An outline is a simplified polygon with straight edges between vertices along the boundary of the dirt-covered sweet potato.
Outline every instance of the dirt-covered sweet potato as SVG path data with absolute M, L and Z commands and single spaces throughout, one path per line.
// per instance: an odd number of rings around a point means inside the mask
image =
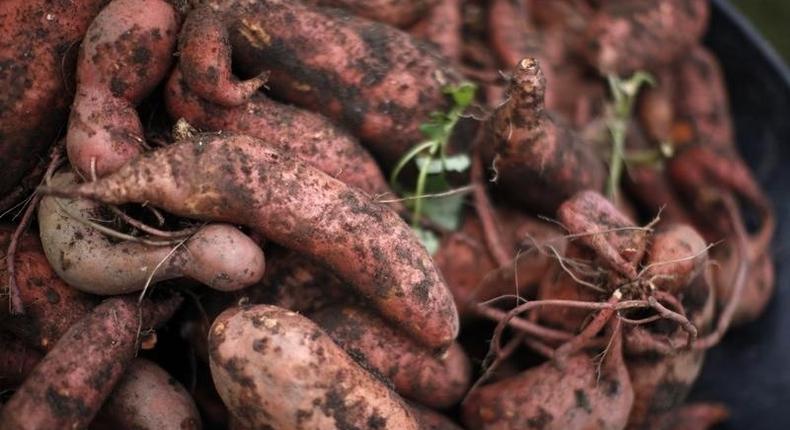
M 163 0 L 114 0 L 101 11 L 92 23 L 81 46 L 77 70 L 77 87 L 66 139 L 69 159 L 73 167 L 90 177 L 92 166 L 99 177 L 117 169 L 121 165 L 142 152 L 144 141 L 143 127 L 135 109 L 136 105 L 153 90 L 165 76 L 172 62 L 178 28 L 178 15 L 169 3 Z
M 361 367 L 311 321 L 297 314 L 280 308 L 264 305 L 229 308 L 214 321 L 209 337 L 210 363 L 213 378 L 218 391 L 231 412 L 244 426 L 252 428 L 379 428 L 415 429 L 419 428 L 415 417 L 403 400 Z
M 401 395 L 433 408 L 447 408 L 458 402 L 470 384 L 471 370 L 469 360 L 460 345 L 455 343 L 439 358 L 401 332 L 391 327 L 382 319 L 373 313 L 356 306 L 336 306 L 323 309 L 308 316 L 317 324 L 340 346 L 361 365 L 386 379 L 393 384 L 394 390 Z
M 488 125 L 490 129 L 489 137 L 482 149 L 488 163 L 492 163 L 496 176 L 497 185 L 513 200 L 519 204 L 552 215 L 561 202 L 582 190 L 602 190 L 605 173 L 603 164 L 589 145 L 584 144 L 568 127 L 558 125 L 544 109 L 544 94 L 546 83 L 538 63 L 533 59 L 527 58 L 520 61 L 511 79 L 507 101 L 494 112 Z
M 410 403 L 409 405 L 420 426 L 420 430 L 463 430 L 460 426 L 445 416 L 437 412 L 418 404 Z
M 427 252 L 406 224 L 391 210 L 371 201 L 367 195 L 332 178 L 299 160 L 275 150 L 261 141 L 246 136 L 226 134 L 203 134 L 146 154 L 130 162 L 114 173 L 97 181 L 48 189 L 53 193 L 91 198 L 107 203 L 148 202 L 178 215 L 202 219 L 232 222 L 248 226 L 275 242 L 306 255 L 327 266 L 370 301 L 387 318 L 428 346 L 441 349 L 450 345 L 458 331 L 458 316 L 452 297 Z
M 79 43 L 92 20 L 107 0 L 54 1 L 46 0 L 5 0 L 0 3 L 0 108 L 0 164 L 3 169 L 3 179 L 0 183 L 0 199 L 12 190 L 38 161 L 38 157 L 53 143 L 66 119 L 74 85 L 74 66 Z M 8 207 L 0 207 L 1 212 Z
M 29 429 L 84 428 L 90 423 L 136 353 L 139 329 L 147 329 L 170 317 L 180 301 L 170 300 L 159 307 L 143 306 L 139 307 L 135 299 L 127 297 L 108 299 L 71 327 L 58 341 L 6 404 L 0 412 L 0 430 Z
M 550 361 L 515 376 L 481 387 L 469 395 L 463 407 L 463 421 L 469 428 L 491 430 L 516 430 L 533 428 L 550 429 L 586 429 L 619 430 L 625 427 L 634 396 L 628 372 L 623 361 L 621 334 L 615 330 L 615 336 L 600 368 L 587 353 L 580 353 L 569 358 L 563 370 Z
M 424 15 L 440 1 L 438 0 L 306 0 L 306 3 L 321 6 L 341 8 L 347 10 L 356 15 L 398 27 L 406 27 L 411 24 Z
M 252 2 L 237 0 L 212 0 L 225 15 L 224 20 L 229 28 L 234 60 L 238 63 L 239 69 L 249 76 L 270 70 L 268 85 L 273 93 L 283 99 L 322 114 L 343 125 L 368 145 L 375 156 L 388 163 L 394 163 L 417 142 L 424 138 L 419 126 L 428 120 L 431 112 L 448 110 L 450 101 L 443 91 L 444 85 L 458 83 L 460 76 L 451 65 L 409 35 L 385 24 L 350 16 L 336 9 L 319 9 L 291 0 L 267 0 Z
M 111 428 L 145 430 L 175 429 L 190 430 L 199 430 L 202 426 L 200 416 L 194 402 L 186 389 L 163 369 L 151 361 L 137 357 L 129 366 L 125 375 L 116 386 L 98 413 L 97 418 L 104 428 Z
M 460 0 L 439 0 L 437 5 L 431 8 L 425 16 L 420 19 L 417 23 L 409 28 L 409 33 L 413 36 L 426 41 L 437 49 L 443 56 L 452 61 L 460 61 L 462 53 L 462 31 L 463 19 Z
M 169 81 L 165 93 L 165 100 L 170 116 L 174 119 L 183 118 L 194 127 L 206 131 L 223 131 L 244 134 L 258 138 L 284 151 L 288 151 L 331 176 L 365 191 L 374 196 L 391 194 L 391 190 L 375 160 L 349 133 L 318 114 L 274 101 L 260 93 L 252 95 L 248 101 L 236 107 L 224 107 L 200 98 L 188 88 L 179 69 L 175 69 Z
M 112 239 L 103 233 L 73 217 L 77 216 L 83 219 L 101 219 L 107 216 L 98 203 L 82 199 L 61 199 L 49 196 L 42 198 L 38 211 L 39 229 L 43 248 L 53 268 L 63 280 L 78 290 L 94 294 L 105 295 L 122 294 L 140 290 L 147 284 L 183 276 L 196 280 L 212 288 L 225 291 L 241 289 L 259 281 L 263 275 L 265 266 L 263 253 L 256 243 L 235 227 L 224 224 L 211 224 L 201 227 L 174 250 L 175 245 L 161 246 Z M 77 176 L 71 172 L 65 171 L 54 176 L 51 183 L 55 185 L 77 184 Z

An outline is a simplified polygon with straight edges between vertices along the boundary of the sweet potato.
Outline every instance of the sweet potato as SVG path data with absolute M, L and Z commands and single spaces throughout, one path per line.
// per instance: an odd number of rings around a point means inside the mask
M 184 118 L 193 126 L 206 131 L 224 131 L 244 134 L 261 139 L 280 149 L 291 153 L 329 175 L 365 191 L 374 196 L 391 194 L 391 190 L 373 157 L 347 132 L 320 115 L 274 101 L 262 94 L 254 94 L 247 102 L 235 107 L 228 108 L 213 104 L 198 97 L 188 89 L 182 78 L 182 73 L 177 69 L 170 78 L 165 93 L 165 100 L 172 119 Z
M 165 77 L 171 64 L 176 41 L 179 17 L 170 4 L 163 0 L 114 0 L 104 8 L 91 25 L 86 34 L 86 42 L 82 44 L 77 69 L 77 89 L 71 113 L 66 141 L 69 159 L 73 167 L 89 176 L 94 162 L 95 173 L 102 177 L 143 151 L 143 127 L 134 107 Z
M 211 370 L 218 391 L 233 415 L 245 426 L 253 428 L 349 428 L 384 428 L 415 429 L 419 427 L 413 414 L 401 399 L 355 363 L 352 359 L 312 322 L 292 312 L 265 305 L 228 309 L 215 320 L 209 336 Z
M 142 430 L 175 429 L 198 430 L 202 427 L 199 413 L 190 395 L 186 389 L 155 363 L 138 357 L 130 365 L 125 376 L 116 386 L 98 413 L 97 418 L 105 428 L 132 428 Z
M 393 211 L 371 202 L 365 194 L 338 181 L 294 158 L 278 152 L 256 139 L 239 135 L 213 135 L 205 134 L 146 154 L 129 163 L 113 174 L 96 181 L 48 190 L 63 195 L 80 196 L 100 200 L 106 203 L 149 202 L 181 216 L 232 222 L 249 226 L 275 242 L 311 257 L 330 268 L 341 278 L 371 301 L 382 314 L 426 345 L 435 348 L 447 348 L 458 332 L 458 316 L 451 296 L 428 254 L 407 226 Z
M 673 430 L 708 430 L 727 420 L 730 414 L 729 410 L 725 405 L 713 403 L 691 403 L 693 404 L 684 405 L 678 408 L 672 419 L 670 429 Z
M 3 90 L 0 96 L 0 163 L 3 167 L 3 179 L 0 183 L 0 197 L 4 197 L 36 163 L 38 159 L 54 141 L 67 116 L 73 89 L 73 73 L 78 44 L 92 20 L 107 0 L 84 0 L 68 2 L 54 2 L 47 0 L 5 0 L 0 5 L 0 86 Z
M 634 395 L 628 373 L 623 362 L 621 334 L 617 331 L 599 372 L 595 362 L 585 353 L 574 355 L 567 361 L 565 370 L 561 370 L 552 362 L 547 362 L 513 377 L 484 386 L 470 394 L 463 407 L 463 422 L 471 429 L 526 429 L 531 428 L 554 429 L 591 428 L 602 429 L 621 429 L 625 427 Z
M 733 325 L 741 325 L 755 320 L 763 313 L 770 302 L 776 288 L 774 263 L 771 255 L 764 253 L 751 262 L 748 277 L 735 312 L 733 316 Z M 733 248 L 733 243 L 729 241 L 712 250 L 713 260 L 717 262 L 718 266 L 713 268 L 714 278 L 719 306 L 723 308 L 729 302 L 732 295 L 733 279 L 737 270 L 740 256 Z
M 463 20 L 460 0 L 439 0 L 437 4 L 428 11 L 426 16 L 422 18 L 408 30 L 411 35 L 428 42 L 440 52 L 448 60 L 456 62 L 460 61 L 462 52 L 462 32 Z
M 42 358 L 42 354 L 24 343 L 23 341 L 7 333 L 0 331 L 0 391 L 13 388 L 22 383 L 32 370 Z
M 700 39 L 706 27 L 710 4 L 705 0 L 660 0 L 649 2 L 626 0 L 608 0 L 603 2 L 587 25 L 585 36 L 587 43 L 580 45 L 580 50 L 590 65 L 597 68 L 603 74 L 615 73 L 622 76 L 641 70 L 650 70 L 655 67 L 669 64 L 687 52 L 689 48 Z
M 227 30 L 222 21 L 211 8 L 204 6 L 190 11 L 183 25 L 179 38 L 179 67 L 184 84 L 199 97 L 213 104 L 228 107 L 243 105 L 265 82 L 265 76 L 261 75 L 245 81 L 241 81 L 231 73 L 231 52 Z
M 643 276 L 651 280 L 654 286 L 675 295 L 680 293 L 708 267 L 708 255 L 704 239 L 690 225 L 680 224 L 673 224 L 660 229 L 652 235 L 647 252 L 646 269 Z
M 75 218 L 71 214 L 86 219 L 101 219 L 103 214 L 99 204 L 85 199 L 58 199 L 54 197 L 44 197 L 39 205 L 38 218 L 43 248 L 53 268 L 63 280 L 78 290 L 98 295 L 116 295 L 141 290 L 149 281 L 153 283 L 184 276 L 197 280 L 212 288 L 225 291 L 241 289 L 257 282 L 262 278 L 265 266 L 263 253 L 258 245 L 235 227 L 223 224 L 211 224 L 200 228 L 180 246 L 159 246 L 133 242 L 112 240 L 101 232 Z M 71 172 L 61 172 L 52 179 L 53 185 L 72 185 L 77 183 L 77 176 Z
M 411 403 L 409 405 L 411 410 L 418 422 L 420 430 L 462 430 L 460 426 L 455 423 L 445 416 L 432 410 L 417 404 Z
M 180 302 L 172 300 L 155 309 L 145 305 L 140 309 L 133 298 L 112 298 L 102 303 L 67 331 L 57 342 L 0 412 L 0 430 L 23 429 L 84 428 L 89 424 L 137 351 L 137 334 L 140 327 L 145 329 L 156 325 L 170 316 Z
M 603 188 L 604 166 L 589 146 L 580 141 L 569 129 L 556 123 L 544 109 L 544 93 L 546 83 L 538 63 L 528 57 L 520 62 L 511 79 L 507 102 L 496 110 L 488 124 L 490 130 L 488 142 L 482 149 L 487 161 L 493 164 L 498 184 L 507 194 L 509 198 L 521 205 L 552 215 L 560 203 L 577 192 L 588 189 L 599 190 Z M 545 189 L 551 189 L 552 193 L 546 193 Z
M 378 316 L 359 307 L 353 306 L 337 306 L 325 308 L 308 316 L 315 322 L 341 347 L 363 367 L 384 378 L 391 383 L 397 393 L 427 406 L 439 409 L 449 407 L 458 402 L 470 384 L 471 370 L 469 360 L 460 345 L 455 343 L 440 357 L 436 357 L 427 350 L 402 333 L 392 328 Z
M 445 84 L 457 83 L 462 77 L 450 65 L 407 34 L 383 24 L 349 16 L 335 10 L 319 10 L 291 0 L 269 0 L 252 2 L 214 0 L 222 5 L 230 32 L 230 39 L 240 70 L 250 75 L 256 75 L 265 70 L 270 70 L 269 85 L 274 94 L 287 101 L 320 113 L 343 125 L 368 145 L 377 159 L 392 164 L 424 136 L 418 127 L 428 120 L 431 112 L 448 110 L 450 103 L 443 91 Z
M 347 10 L 356 15 L 398 27 L 407 27 L 429 11 L 440 0 L 307 0 L 306 3 L 322 6 L 342 8 Z

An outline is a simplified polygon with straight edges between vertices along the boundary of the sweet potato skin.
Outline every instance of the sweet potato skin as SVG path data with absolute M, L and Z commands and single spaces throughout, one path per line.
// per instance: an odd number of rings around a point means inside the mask
M 430 9 L 426 16 L 408 29 L 411 35 L 428 42 L 438 50 L 443 56 L 452 61 L 460 61 L 462 53 L 463 44 L 462 35 L 463 19 L 460 0 L 439 0 L 438 4 Z
M 415 22 L 420 17 L 440 1 L 438 0 L 307 0 L 306 3 L 327 7 L 332 7 L 344 9 L 356 15 L 398 27 L 404 28 Z
M 253 428 L 384 428 L 419 429 L 416 419 L 403 401 L 383 384 L 367 373 L 311 321 L 292 312 L 265 305 L 228 309 L 215 320 L 210 332 L 209 343 L 211 371 L 218 391 L 234 416 L 245 426 Z
M 141 152 L 144 135 L 135 107 L 165 76 L 172 62 L 179 20 L 175 11 L 165 0 L 114 0 L 103 9 L 92 23 L 86 34 L 86 41 L 82 44 L 77 69 L 77 89 L 71 113 L 66 141 L 70 163 L 78 170 L 89 175 L 91 171 L 91 160 L 95 159 L 95 174 L 102 176 L 112 171 Z
M 141 156 L 106 178 L 72 187 L 72 194 L 116 204 L 123 202 L 150 202 L 178 215 L 210 220 L 226 221 L 249 226 L 275 242 L 306 255 L 327 266 L 372 302 L 382 314 L 429 347 L 441 349 L 448 346 L 458 333 L 458 316 L 452 297 L 428 254 L 405 223 L 390 209 L 371 202 L 366 195 L 285 154 L 281 154 L 259 141 L 246 136 L 224 134 L 198 136 Z
M 6 0 L 0 6 L 0 88 L 4 88 L 0 96 L 0 163 L 3 167 L 3 179 L 0 183 L 0 196 L 5 196 L 34 165 L 46 148 L 52 144 L 61 126 L 66 119 L 73 89 L 73 73 L 78 44 L 94 16 L 108 0 L 55 1 L 43 0 Z
M 431 352 L 400 332 L 388 326 L 384 320 L 372 313 L 356 306 L 337 306 L 323 309 L 310 315 L 310 319 L 323 328 L 331 338 L 365 368 L 370 369 L 392 383 L 396 392 L 405 397 L 415 400 L 424 405 L 439 409 L 446 408 L 458 402 L 470 384 L 471 366 L 467 357 L 460 345 L 455 342 L 442 357 L 435 357 Z
M 288 151 L 324 172 L 350 185 L 358 187 L 374 196 L 391 194 L 391 190 L 375 160 L 349 133 L 318 114 L 274 101 L 260 93 L 252 95 L 248 101 L 236 107 L 224 107 L 200 98 L 188 88 L 179 69 L 175 69 L 169 81 L 165 93 L 165 101 L 170 115 L 173 119 L 184 118 L 193 126 L 204 131 L 223 131 L 244 134 L 261 139 L 284 151 Z
M 212 288 L 224 291 L 237 290 L 256 283 L 262 278 L 265 266 L 264 254 L 255 242 L 233 226 L 224 224 L 212 224 L 202 227 L 174 250 L 172 246 L 156 246 L 128 241 L 112 241 L 101 232 L 72 218 L 60 208 L 64 208 L 71 213 L 89 219 L 100 219 L 103 215 L 98 203 L 81 199 L 58 199 L 54 197 L 43 197 L 40 203 L 38 213 L 39 227 L 43 248 L 53 268 L 62 279 L 80 291 L 101 295 L 122 294 L 140 290 L 149 282 L 154 283 L 164 280 L 185 276 L 199 281 Z M 52 178 L 51 184 L 77 184 L 77 177 L 73 172 L 63 171 Z

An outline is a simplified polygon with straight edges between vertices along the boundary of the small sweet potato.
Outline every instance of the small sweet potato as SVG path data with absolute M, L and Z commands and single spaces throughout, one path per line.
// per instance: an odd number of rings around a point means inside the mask
M 652 280 L 654 286 L 675 295 L 680 293 L 708 267 L 708 255 L 705 241 L 691 226 L 683 224 L 673 224 L 660 229 L 652 235 L 647 253 L 645 277 Z
M 90 423 L 134 356 L 137 349 L 137 334 L 140 327 L 145 329 L 156 325 L 170 316 L 180 302 L 176 300 L 170 300 L 161 307 L 154 309 L 145 305 L 139 309 L 135 299 L 127 298 L 108 299 L 71 327 L 57 342 L 0 412 L 0 430 L 29 429 L 84 428 Z
M 103 233 L 77 219 L 73 215 L 86 219 L 101 219 L 103 215 L 101 206 L 93 201 L 81 199 L 60 199 L 50 196 L 42 198 L 38 211 L 39 229 L 44 250 L 53 268 L 63 280 L 78 290 L 98 295 L 116 295 L 140 290 L 149 282 L 154 283 L 182 276 L 197 280 L 212 288 L 225 291 L 241 289 L 257 282 L 262 278 L 265 266 L 263 253 L 259 246 L 243 233 L 233 226 L 224 224 L 210 224 L 199 229 L 180 246 L 159 246 L 111 239 Z M 67 171 L 54 175 L 52 185 L 72 185 L 77 183 L 76 174 Z
M 273 241 L 306 255 L 327 266 L 370 301 L 382 314 L 427 346 L 440 349 L 448 347 L 458 333 L 458 316 L 452 297 L 428 254 L 406 224 L 392 211 L 371 201 L 367 195 L 336 180 L 295 158 L 278 152 L 262 142 L 246 136 L 225 134 L 204 134 L 146 154 L 132 161 L 116 172 L 97 181 L 54 188 L 48 191 L 71 197 L 80 196 L 99 200 L 106 203 L 149 202 L 178 215 L 247 225 Z
M 318 114 L 274 101 L 260 93 L 252 95 L 248 101 L 236 107 L 224 107 L 200 98 L 189 89 L 183 79 L 180 70 L 176 69 L 169 80 L 165 93 L 165 99 L 169 113 L 173 119 L 183 118 L 193 126 L 204 131 L 223 131 L 244 134 L 261 139 L 277 148 L 291 153 L 329 175 L 369 193 L 374 196 L 391 194 L 391 190 L 375 160 L 349 133 Z
M 419 428 L 415 417 L 403 400 L 359 366 L 317 326 L 306 318 L 280 308 L 264 305 L 228 309 L 216 319 L 211 329 L 209 340 L 211 370 L 218 392 L 234 416 L 243 426 L 253 428 L 350 428 L 382 428 L 415 429 Z
M 0 109 L 0 164 L 3 169 L 3 179 L 0 183 L 0 198 L 4 197 L 36 163 L 38 159 L 53 142 L 67 117 L 73 89 L 74 67 L 78 45 L 92 20 L 108 0 L 87 0 L 64 2 L 53 2 L 49 0 L 5 0 L 0 3 Z
M 534 59 L 526 58 L 520 62 L 511 79 L 507 102 L 496 110 L 489 121 L 490 134 L 487 142 L 482 149 L 487 162 L 492 163 L 496 174 L 497 185 L 505 191 L 508 197 L 523 206 L 552 215 L 562 201 L 583 190 L 599 190 L 603 188 L 604 168 L 602 161 L 592 152 L 592 148 L 579 140 L 569 128 L 557 124 L 544 109 L 544 95 L 546 83 L 538 63 Z M 545 189 L 552 189 L 550 194 Z
M 104 428 L 126 428 L 140 430 L 179 429 L 188 430 L 199 430 L 202 426 L 200 416 L 192 398 L 186 389 L 155 363 L 142 358 L 136 358 L 129 366 L 125 375 L 114 389 L 98 413 L 97 421 L 101 422 Z
M 315 322 L 341 347 L 363 367 L 384 378 L 391 383 L 397 393 L 427 406 L 440 409 L 449 407 L 458 402 L 470 385 L 471 371 L 469 360 L 460 345 L 455 343 L 439 358 L 404 334 L 388 326 L 386 322 L 376 315 L 357 306 L 337 306 L 325 308 L 308 316 Z
M 621 429 L 625 427 L 634 396 L 628 372 L 623 361 L 621 334 L 615 330 L 615 336 L 599 371 L 594 361 L 585 353 L 576 354 L 568 359 L 564 370 L 557 367 L 555 363 L 548 362 L 527 370 L 516 376 L 484 386 L 470 394 L 463 407 L 463 421 L 469 428 L 491 430 L 518 430 L 531 428 L 554 429 Z
M 143 151 L 144 132 L 135 107 L 165 76 L 171 64 L 177 36 L 179 17 L 170 4 L 163 0 L 112 0 L 95 19 L 86 33 L 86 42 L 82 44 L 77 69 L 77 88 L 66 139 L 69 159 L 73 167 L 90 177 L 93 162 L 97 176 L 102 176 L 117 169 L 121 165 Z

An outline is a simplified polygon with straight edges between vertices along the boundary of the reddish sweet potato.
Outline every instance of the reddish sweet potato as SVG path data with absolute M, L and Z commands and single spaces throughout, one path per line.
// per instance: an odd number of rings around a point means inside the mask
M 471 368 L 469 361 L 460 345 L 455 343 L 440 357 L 435 357 L 427 350 L 402 333 L 392 328 L 379 317 L 359 307 L 349 306 L 327 307 L 310 316 L 330 337 L 362 366 L 392 383 L 396 392 L 405 397 L 415 400 L 424 405 L 435 408 L 447 408 L 458 402 L 470 384 Z
M 764 311 L 768 305 L 775 289 L 775 271 L 773 258 L 769 253 L 764 253 L 751 262 L 747 280 L 733 318 L 733 325 L 743 324 L 757 319 Z M 719 306 L 723 308 L 730 300 L 733 284 L 733 279 L 737 270 L 740 256 L 733 248 L 733 243 L 729 241 L 712 249 L 713 259 L 719 265 L 713 268 L 714 278 Z
M 198 430 L 202 427 L 199 413 L 190 395 L 186 389 L 155 363 L 141 358 L 132 361 L 124 378 L 119 382 L 98 413 L 97 420 L 106 428 L 149 430 L 171 429 Z
M 594 361 L 587 354 L 577 354 L 569 359 L 564 370 L 559 369 L 553 362 L 547 362 L 513 377 L 481 387 L 469 396 L 463 408 L 463 421 L 469 428 L 490 430 L 541 428 L 546 429 L 621 429 L 625 426 L 634 396 L 628 372 L 623 362 L 620 331 L 615 331 L 615 337 L 600 369 L 600 375 Z
M 77 51 L 76 47 L 92 20 L 107 0 L 86 0 L 63 2 L 53 2 L 49 0 L 4 0 L 0 4 L 0 108 L 0 164 L 3 168 L 3 179 L 0 183 L 0 197 L 5 196 L 36 163 L 38 159 L 54 141 L 67 116 L 73 85 L 74 62 Z M 7 207 L 0 207 L 3 212 Z
M 154 314 L 148 306 L 143 306 L 142 324 L 140 324 L 140 310 L 133 298 L 113 298 L 106 301 L 95 308 L 85 317 L 71 327 L 58 341 L 0 412 L 0 430 L 25 429 L 82 428 L 89 424 L 133 357 L 137 349 L 138 327 L 145 329 L 156 325 L 170 316 L 179 302 L 171 301 Z
M 456 62 L 460 61 L 462 52 L 462 30 L 463 20 L 460 0 L 439 0 L 437 5 L 431 8 L 425 16 L 408 30 L 410 34 L 431 44 L 446 58 Z
M 693 404 L 684 405 L 679 408 L 673 416 L 670 428 L 672 430 L 708 430 L 721 423 L 727 420 L 730 414 L 728 408 L 722 404 L 708 403 L 691 403 Z
M 201 228 L 174 250 L 174 245 L 160 246 L 111 239 L 98 230 L 73 218 L 69 213 L 86 219 L 101 219 L 103 215 L 100 205 L 92 201 L 80 199 L 58 199 L 54 197 L 44 197 L 39 205 L 38 216 L 43 248 L 52 266 L 61 278 L 78 290 L 101 295 L 116 295 L 140 290 L 149 282 L 154 283 L 183 276 L 197 280 L 212 288 L 225 291 L 241 289 L 257 282 L 262 278 L 265 266 L 263 253 L 258 245 L 235 227 L 223 224 L 211 224 Z M 53 176 L 52 185 L 70 185 L 78 183 L 76 175 L 71 172 L 64 172 Z
M 288 101 L 323 114 L 346 127 L 369 146 L 374 155 L 384 162 L 393 163 L 424 136 L 419 129 L 433 111 L 448 111 L 449 100 L 442 91 L 445 84 L 456 83 L 462 78 L 447 62 L 426 49 L 407 34 L 383 24 L 345 15 L 337 11 L 319 10 L 291 0 L 271 0 L 247 2 L 237 0 L 222 2 L 230 32 L 231 41 L 240 70 L 252 75 L 270 70 L 269 84 L 273 93 Z
M 417 404 L 411 403 L 413 404 L 409 404 L 411 410 L 418 422 L 421 430 L 462 430 L 460 426 L 455 423 L 448 418 L 441 414 Z
M 60 194 L 98 199 L 107 203 L 149 202 L 181 216 L 232 222 L 247 225 L 276 242 L 306 255 L 327 266 L 371 301 L 382 314 L 426 345 L 435 348 L 446 348 L 458 333 L 458 316 L 451 296 L 428 254 L 404 222 L 393 211 L 371 202 L 365 194 L 338 181 L 294 158 L 278 152 L 256 139 L 238 135 L 200 135 L 147 154 L 129 163 L 113 174 L 94 182 L 59 188 Z
M 178 27 L 178 14 L 165 0 L 114 0 L 97 16 L 86 33 L 86 42 L 82 44 L 77 71 L 77 90 L 72 108 L 67 137 L 67 149 L 71 165 L 89 176 L 94 159 L 96 175 L 102 176 L 117 169 L 121 165 L 141 152 L 144 135 L 135 107 L 165 76 L 172 62 Z
M 384 385 L 366 372 L 312 322 L 292 312 L 264 305 L 249 307 L 231 308 L 219 316 L 212 326 L 209 341 L 211 370 L 218 391 L 233 415 L 245 426 L 254 428 L 375 428 L 418 429 L 416 419 L 404 402 Z
M 708 267 L 708 255 L 704 239 L 690 226 L 683 224 L 674 224 L 661 229 L 652 235 L 647 253 L 646 268 L 644 276 L 652 282 L 656 287 L 675 295 L 679 294 Z
M 588 42 L 580 46 L 582 53 L 590 64 L 605 74 L 610 73 L 625 75 L 641 70 L 649 70 L 655 67 L 668 64 L 686 53 L 690 46 L 698 41 L 706 27 L 709 10 L 708 0 L 658 0 L 649 2 L 626 0 L 606 0 L 587 25 L 585 38 Z
M 367 192 L 374 196 L 391 194 L 391 190 L 373 157 L 347 132 L 320 115 L 304 110 L 276 102 L 261 94 L 252 95 L 248 102 L 230 109 L 209 102 L 198 97 L 188 89 L 182 78 L 181 72 L 177 69 L 170 78 L 165 94 L 168 111 L 173 119 L 184 118 L 193 126 L 206 131 L 224 131 L 244 134 L 261 139 L 281 150 L 290 152 L 327 174 Z
M 439 0 L 306 0 L 306 3 L 322 6 L 335 7 L 345 9 L 356 15 L 398 27 L 406 27 L 413 23 L 427 12 L 431 8 L 439 2 Z
M 546 83 L 540 68 L 535 60 L 527 58 L 521 61 L 513 74 L 506 103 L 497 109 L 489 121 L 490 133 L 489 140 L 482 150 L 488 162 L 493 163 L 498 183 L 508 196 L 520 204 L 552 215 L 560 203 L 577 192 L 587 189 L 602 190 L 604 178 L 604 166 L 589 146 L 580 141 L 569 129 L 556 124 L 544 109 L 544 92 Z M 552 189 L 548 194 L 545 189 Z

